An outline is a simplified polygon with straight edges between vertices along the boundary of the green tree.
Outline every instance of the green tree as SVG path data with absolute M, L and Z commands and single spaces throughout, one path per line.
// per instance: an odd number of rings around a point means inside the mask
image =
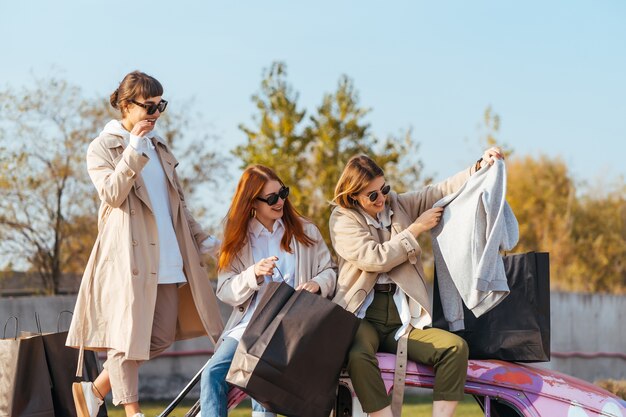
M 371 126 L 365 119 L 371 110 L 361 106 L 358 94 L 351 79 L 346 76 L 340 78 L 335 93 L 323 95 L 321 105 L 307 118 L 307 111 L 298 106 L 298 95 L 287 81 L 286 66 L 282 63 L 273 63 L 269 70 L 265 71 L 260 93 L 252 97 L 259 112 L 254 118 L 255 127 L 240 126 L 247 136 L 247 142 L 234 150 L 234 154 L 242 161 L 242 165 L 263 164 L 274 168 L 278 174 L 294 190 L 290 197 L 297 208 L 319 226 L 327 241 L 329 241 L 327 227 L 330 210 L 329 202 L 332 198 L 335 185 L 346 162 L 351 156 L 362 153 L 372 156 L 384 169 L 388 180 L 397 192 L 417 187 L 422 166 L 416 158 L 417 145 L 412 138 L 410 129 L 400 139 L 391 135 L 382 141 L 372 133 Z

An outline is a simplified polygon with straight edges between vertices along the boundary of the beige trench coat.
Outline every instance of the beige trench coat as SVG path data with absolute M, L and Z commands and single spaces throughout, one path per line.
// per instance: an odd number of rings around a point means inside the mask
M 235 307 L 226 325 L 226 330 L 229 330 L 238 324 L 244 316 L 252 300 L 254 294 L 258 291 L 262 291 L 263 286 L 258 285 L 254 271 L 254 262 L 251 245 L 249 240 L 237 255 L 229 268 L 221 271 L 218 276 L 217 296 L 225 303 Z M 331 298 L 334 293 L 336 282 L 336 266 L 332 260 L 330 252 L 317 227 L 312 223 L 304 221 L 304 233 L 316 242 L 310 246 L 302 244 L 293 238 L 291 243 L 296 259 L 294 283 L 294 288 L 312 279 L 320 286 L 321 297 Z
M 93 350 L 112 348 L 124 352 L 128 360 L 148 360 L 158 282 L 159 244 L 157 228 L 146 187 L 140 173 L 150 158 L 125 145 L 121 137 L 110 134 L 102 134 L 89 145 L 87 156 L 88 171 L 101 200 L 98 222 L 98 236 L 84 272 L 67 340 L 68 346 Z M 179 286 L 179 304 L 176 340 L 208 335 L 215 344 L 223 328 L 217 302 L 198 249 L 200 244 L 207 236 L 187 209 L 182 189 L 175 170 L 178 163 L 162 139 L 155 137 L 153 141 L 166 176 L 173 224 L 183 260 L 183 270 L 188 283 Z
M 333 301 L 349 311 L 356 313 L 372 290 L 379 274 L 385 272 L 407 295 L 412 324 L 429 325 L 432 321 L 430 301 L 426 286 L 421 258 L 421 249 L 415 237 L 406 229 L 412 223 L 426 210 L 430 209 L 439 199 L 458 190 L 465 182 L 473 171 L 471 167 L 440 183 L 427 186 L 423 190 L 398 194 L 391 192 L 387 200 L 393 213 L 389 240 L 385 240 L 376 228 L 368 224 L 364 216 L 358 210 L 335 207 L 329 220 L 330 234 L 333 246 L 338 256 L 338 275 L 337 290 Z

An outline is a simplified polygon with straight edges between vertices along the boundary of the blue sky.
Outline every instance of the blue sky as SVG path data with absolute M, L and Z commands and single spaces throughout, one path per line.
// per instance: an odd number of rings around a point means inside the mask
M 199 2 L 181 1 L 0 1 L 0 85 L 29 85 L 33 74 L 43 76 L 53 68 L 94 96 L 107 96 L 127 72 L 138 68 L 157 77 L 164 85 L 171 106 L 195 96 L 194 111 L 201 111 L 226 149 L 246 138 L 236 127 L 241 122 L 249 123 L 255 110 L 249 96 L 258 91 L 262 70 L 278 59 L 287 63 L 290 82 L 300 93 L 300 104 L 310 109 L 321 103 L 322 94 L 333 90 L 341 74 L 352 76 L 364 105 L 373 108 L 369 118 L 375 133 L 382 136 L 412 127 L 426 171 L 439 180 L 467 166 L 481 154 L 478 129 L 484 109 L 490 105 L 502 118 L 500 137 L 520 155 L 544 154 L 563 158 L 578 181 L 610 183 L 626 173 L 626 1 L 470 1 L 422 2 L 320 1 L 312 2 L 276 1 Z M 235 179 L 225 188 L 234 189 Z

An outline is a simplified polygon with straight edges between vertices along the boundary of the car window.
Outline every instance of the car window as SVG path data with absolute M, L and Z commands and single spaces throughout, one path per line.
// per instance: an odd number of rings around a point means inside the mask
M 492 397 L 490 397 L 475 395 L 474 397 L 476 401 L 481 408 L 483 413 L 482 415 L 485 415 L 488 406 L 490 410 L 490 417 L 523 417 L 523 414 L 513 405 L 504 400 Z

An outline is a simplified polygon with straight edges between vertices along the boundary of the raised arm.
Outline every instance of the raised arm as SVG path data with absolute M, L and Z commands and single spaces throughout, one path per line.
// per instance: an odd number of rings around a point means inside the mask
M 420 190 L 398 194 L 398 202 L 407 212 L 412 219 L 416 219 L 425 211 L 433 207 L 434 204 L 442 198 L 457 191 L 467 180 L 473 172 L 473 167 L 464 170 L 445 180 L 436 184 L 429 185 Z
M 129 146 L 124 150 L 119 160 L 115 161 L 111 160 L 110 155 L 110 151 L 99 140 L 95 140 L 90 144 L 87 154 L 87 166 L 89 175 L 97 190 L 99 196 L 102 201 L 115 208 L 120 207 L 127 197 L 137 177 L 149 160 L 147 156 L 137 152 L 133 147 Z
M 406 261 L 415 263 L 422 250 L 415 237 L 418 233 L 410 229 L 414 224 L 400 233 L 392 237 L 389 241 L 382 243 L 377 242 L 371 234 L 368 226 L 361 223 L 356 218 L 357 214 L 348 209 L 336 208 L 331 215 L 329 224 L 332 243 L 337 254 L 363 271 L 380 273 L 387 272 Z

